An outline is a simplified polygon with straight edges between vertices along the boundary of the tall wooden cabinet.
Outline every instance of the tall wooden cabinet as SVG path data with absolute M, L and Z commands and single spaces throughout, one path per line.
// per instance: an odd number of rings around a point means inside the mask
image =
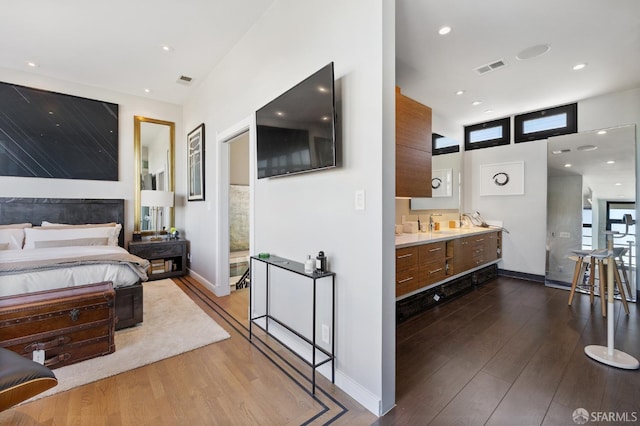
M 432 173 L 431 163 L 432 151 L 432 109 L 400 93 L 400 88 L 396 87 L 396 197 L 431 197 L 432 193 L 431 181 Z

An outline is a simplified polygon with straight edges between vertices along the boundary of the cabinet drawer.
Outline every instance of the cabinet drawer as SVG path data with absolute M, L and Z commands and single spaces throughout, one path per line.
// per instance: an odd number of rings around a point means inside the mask
M 182 256 L 184 251 L 184 246 L 181 244 L 150 244 L 148 245 L 130 245 L 129 251 L 137 256 L 147 259 L 162 258 L 176 256 Z
M 445 279 L 446 277 L 446 264 L 444 260 L 440 260 L 438 261 L 429 263 L 421 266 L 420 270 L 420 274 L 422 278 L 425 285 L 430 285 Z
M 446 242 L 442 242 L 432 243 L 419 246 L 419 259 L 421 264 L 423 264 L 441 260 L 445 259 L 446 251 Z
M 407 248 L 396 249 L 396 271 L 404 271 L 418 266 L 418 262 L 419 258 L 418 253 L 418 247 L 407 247 Z
M 400 296 L 422 287 L 425 285 L 420 273 L 420 268 L 415 267 L 408 270 L 396 272 L 396 296 Z

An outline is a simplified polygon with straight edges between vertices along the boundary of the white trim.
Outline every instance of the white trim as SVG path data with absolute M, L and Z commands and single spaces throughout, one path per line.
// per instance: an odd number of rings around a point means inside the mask
M 377 416 L 381 416 L 386 413 L 381 413 L 382 400 L 377 396 L 345 374 L 340 370 L 336 369 L 335 374 L 335 384 L 343 391 L 362 405 L 373 414 Z
M 218 186 L 216 207 L 218 221 L 217 226 L 218 230 L 217 247 L 217 267 L 216 279 L 217 283 L 214 287 L 214 294 L 219 297 L 228 295 L 230 291 L 229 280 L 229 232 L 228 189 L 230 182 L 229 170 L 230 152 L 228 142 L 237 136 L 249 131 L 249 156 L 250 170 L 249 174 L 250 192 L 250 231 L 249 235 L 250 247 L 254 248 L 254 205 L 255 159 L 255 117 L 251 115 L 238 123 L 216 134 L 217 165 L 216 169 Z

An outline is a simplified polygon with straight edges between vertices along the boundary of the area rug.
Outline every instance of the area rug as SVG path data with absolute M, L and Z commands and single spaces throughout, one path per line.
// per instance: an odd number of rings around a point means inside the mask
M 231 337 L 228 333 L 206 314 L 170 279 L 147 282 L 143 284 L 143 323 L 137 326 L 115 332 L 116 351 L 111 354 L 95 358 L 53 370 L 58 380 L 58 385 L 31 399 L 31 401 L 105 378 L 173 356 Z

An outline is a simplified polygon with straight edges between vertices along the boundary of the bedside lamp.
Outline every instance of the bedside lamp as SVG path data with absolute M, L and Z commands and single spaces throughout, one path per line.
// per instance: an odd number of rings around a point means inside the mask
M 154 225 L 155 231 L 155 237 L 151 238 L 151 240 L 159 240 L 163 239 L 159 235 L 159 228 L 160 222 L 159 217 L 165 207 L 174 207 L 174 193 L 170 191 L 142 190 L 140 192 L 141 206 L 149 207 L 154 214 L 155 221 Z

